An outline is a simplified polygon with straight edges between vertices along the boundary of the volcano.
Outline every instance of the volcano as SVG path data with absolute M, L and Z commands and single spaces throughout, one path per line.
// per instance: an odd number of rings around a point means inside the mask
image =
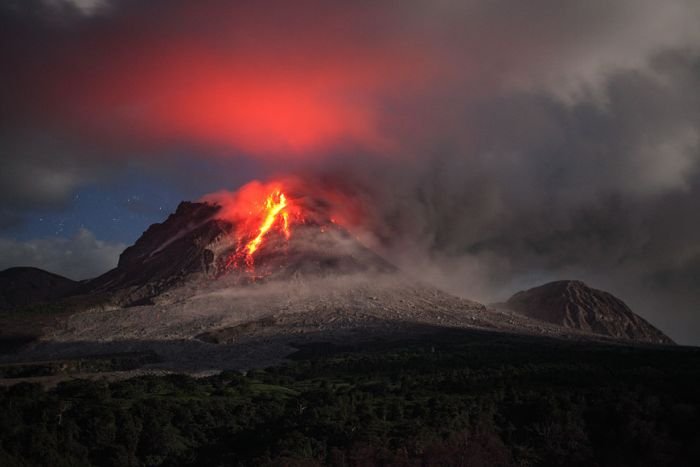
M 158 297 L 169 290 L 193 283 L 208 287 L 212 286 L 286 280 L 302 276 L 306 278 L 357 273 L 390 272 L 396 270 L 393 266 L 357 241 L 350 233 L 317 208 L 299 206 L 303 202 L 310 204 L 309 200 L 291 200 L 277 189 L 273 190 L 245 209 L 246 216 L 230 218 L 224 211 L 224 206 L 207 202 L 184 202 L 162 223 L 151 226 L 134 244 L 123 252 L 116 268 L 103 275 L 84 284 L 83 289 L 88 294 L 104 294 L 111 302 L 120 306 L 132 306 L 151 303 Z
M 469 329 L 582 340 L 670 343 L 670 339 L 603 292 L 582 291 L 574 295 L 586 303 L 575 309 L 569 302 L 543 299 L 532 306 L 551 315 L 574 316 L 568 321 L 547 318 L 520 306 L 533 293 L 516 295 L 505 307 L 491 307 L 449 294 L 404 273 L 362 243 L 337 219 L 329 203 L 276 183 L 252 185 L 227 201 L 221 198 L 182 203 L 164 222 L 150 226 L 141 237 L 121 254 L 116 268 L 94 279 L 77 283 L 53 280 L 59 289 L 45 296 L 56 299 L 67 311 L 41 329 L 41 338 L 18 353 L 3 358 L 7 361 L 71 358 L 104 353 L 155 352 L 161 360 L 152 367 L 192 371 L 263 366 L 279 362 L 301 342 L 353 342 L 419 335 L 437 329 Z

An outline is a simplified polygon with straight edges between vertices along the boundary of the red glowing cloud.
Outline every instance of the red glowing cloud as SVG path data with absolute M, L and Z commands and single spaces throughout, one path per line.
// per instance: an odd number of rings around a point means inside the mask
M 200 7 L 188 2 L 174 4 L 164 16 L 150 17 L 146 7 L 131 15 L 127 11 L 109 21 L 109 27 L 87 25 L 90 41 L 86 43 L 69 37 L 57 42 L 54 54 L 29 74 L 41 96 L 37 98 L 38 113 L 101 140 L 190 143 L 266 157 L 309 157 L 338 145 L 388 152 L 393 143 L 382 130 L 382 100 L 394 93 L 423 84 L 441 68 L 423 46 L 398 39 L 389 31 L 365 37 L 367 29 L 377 29 L 373 17 L 352 8 L 320 8 L 317 14 L 310 16 L 308 4 L 303 17 L 296 17 L 293 7 L 278 3 L 273 11 L 251 5 L 235 8 L 228 2 L 207 2 Z M 51 68 L 51 76 L 39 72 L 45 67 Z
M 379 135 L 377 111 L 369 95 L 380 83 L 367 82 L 352 75 L 351 70 L 330 70 L 307 64 L 305 74 L 294 70 L 280 70 L 274 65 L 254 68 L 209 58 L 204 51 L 190 50 L 183 52 L 184 47 L 180 47 L 176 56 L 162 58 L 157 65 L 148 65 L 137 71 L 138 75 L 130 87 L 118 82 L 118 74 L 101 77 L 90 83 L 80 98 L 79 116 L 83 122 L 100 123 L 104 115 L 109 122 L 145 138 L 192 140 L 199 143 L 232 148 L 256 154 L 313 153 L 330 145 L 347 140 L 363 145 L 379 148 L 389 143 Z M 334 79 L 335 72 L 343 75 L 343 79 Z
M 240 232 L 245 232 L 246 237 L 257 234 L 257 229 L 267 214 L 266 201 L 272 193 L 284 193 L 289 201 L 288 209 L 293 219 L 302 219 L 303 215 L 297 201 L 298 181 L 295 177 L 267 182 L 251 181 L 234 192 L 223 191 L 206 195 L 202 201 L 222 206 L 218 217 L 238 225 Z

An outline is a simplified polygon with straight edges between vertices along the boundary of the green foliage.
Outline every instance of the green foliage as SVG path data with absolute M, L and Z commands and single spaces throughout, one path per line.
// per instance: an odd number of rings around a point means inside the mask
M 641 348 L 563 343 L 504 336 L 447 334 L 437 338 L 396 343 L 378 343 L 359 349 L 339 348 L 327 345 L 301 349 L 296 360 L 283 366 L 241 374 L 232 371 L 199 380 L 185 375 L 147 376 L 109 383 L 77 380 L 63 383 L 48 391 L 37 385 L 24 383 L 0 390 L 0 465 L 104 466 L 181 465 L 472 465 L 573 466 L 692 465 L 700 456 L 700 352 L 694 349 Z
M 130 370 L 139 368 L 145 364 L 158 362 L 159 360 L 156 354 L 151 352 L 133 352 L 73 359 L 34 363 L 20 363 L 0 365 L 0 378 L 24 378 L 64 374 L 77 374 L 83 372 L 101 372 Z

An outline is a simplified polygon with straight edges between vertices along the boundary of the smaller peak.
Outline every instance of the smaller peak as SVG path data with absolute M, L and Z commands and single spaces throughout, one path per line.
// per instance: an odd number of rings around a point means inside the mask
M 586 332 L 642 342 L 672 343 L 672 341 L 660 331 L 636 314 L 621 300 L 608 292 L 592 288 L 579 280 L 559 280 L 516 293 L 506 302 L 508 308 L 532 318 L 569 328 L 579 329 Z
M 589 288 L 589 286 L 582 281 L 581 280 L 573 279 L 568 279 L 566 280 L 559 280 L 544 284 L 544 286 L 551 285 L 563 285 L 581 287 L 585 287 Z
M 16 267 L 11 267 L 4 270 L 0 271 L 0 276 L 4 277 L 17 276 L 41 276 L 54 277 L 70 281 L 70 279 L 64 277 L 58 274 L 35 267 L 29 266 L 18 266 Z
M 511 299 L 517 296 L 522 296 L 534 293 L 550 293 L 558 291 L 577 290 L 594 290 L 582 281 L 573 279 L 562 280 L 552 281 L 517 292 Z
M 581 280 L 571 279 L 566 280 L 561 280 L 549 282 L 542 285 L 533 287 L 524 291 L 527 292 L 539 290 L 594 290 Z
M 12 267 L 0 271 L 0 274 L 12 274 L 28 272 L 48 272 L 39 268 L 28 266 L 16 266 Z

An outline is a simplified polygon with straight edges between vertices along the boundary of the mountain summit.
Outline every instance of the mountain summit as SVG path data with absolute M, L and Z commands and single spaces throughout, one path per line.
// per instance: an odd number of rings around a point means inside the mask
M 86 283 L 82 290 L 91 294 L 102 293 L 110 296 L 120 305 L 148 304 L 154 298 L 169 290 L 193 282 L 211 282 L 226 277 L 226 284 L 233 282 L 240 284 L 290 278 L 297 276 L 316 276 L 345 274 L 370 271 L 387 272 L 395 268 L 357 241 L 343 228 L 329 220 L 324 222 L 320 216 L 309 215 L 293 224 L 285 218 L 268 220 L 263 217 L 247 234 L 241 234 L 242 221 L 231 221 L 222 216 L 222 206 L 205 202 L 182 202 L 174 213 L 162 223 L 151 225 L 138 240 L 121 254 L 116 268 Z M 287 232 L 272 228 L 278 223 L 284 223 Z M 250 252 L 254 241 L 254 255 Z
M 622 339 L 653 343 L 672 343 L 671 339 L 635 313 L 621 300 L 607 292 L 591 288 L 581 281 L 571 280 L 562 280 L 548 283 L 540 286 L 516 293 L 505 303 L 509 308 L 532 318 L 565 327 Z

